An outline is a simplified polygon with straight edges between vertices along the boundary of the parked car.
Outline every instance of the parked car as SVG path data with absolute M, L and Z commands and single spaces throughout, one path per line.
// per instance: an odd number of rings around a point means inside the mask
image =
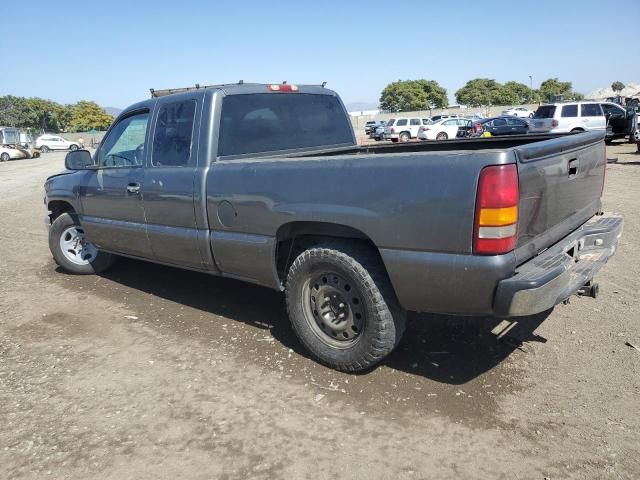
M 595 130 L 600 130 L 604 131 L 606 128 L 606 120 L 601 105 L 595 102 L 574 102 L 570 103 L 561 103 L 542 105 L 537 109 L 531 122 L 529 131 L 534 133 L 545 132 L 559 133 L 574 132 L 581 132 Z
M 514 116 L 522 118 L 533 118 L 534 114 L 535 113 L 523 107 L 515 107 L 504 111 L 502 113 L 503 116 Z
M 366 134 L 370 134 L 374 132 L 379 126 L 383 126 L 386 125 L 386 121 L 382 120 L 375 120 L 371 121 L 367 121 L 365 125 L 365 132 Z
M 520 135 L 528 133 L 529 125 L 525 120 L 511 116 L 500 116 L 502 117 L 497 117 L 480 120 L 478 123 L 483 131 L 491 134 L 491 136 L 510 135 Z
M 379 141 L 383 140 L 384 138 L 384 133 L 386 124 L 385 122 L 385 125 L 381 125 L 376 128 L 371 134 L 371 136 L 374 140 Z
M 40 149 L 43 153 L 47 153 L 50 150 L 75 150 L 79 149 L 82 145 L 78 142 L 69 141 L 59 136 L 53 135 L 42 135 L 36 139 L 36 147 Z
M 17 146 L 11 145 L 0 145 L 0 161 L 5 162 L 10 160 L 21 159 L 27 158 L 27 154 L 21 149 L 17 148 Z
M 602 102 L 600 104 L 605 115 L 607 132 L 605 141 L 610 142 L 615 139 L 629 137 L 629 141 L 633 142 L 635 138 L 634 131 L 638 113 L 634 107 L 629 107 L 625 108 L 616 103 L 610 102 Z
M 469 120 L 461 118 L 445 118 L 435 122 L 421 126 L 418 131 L 418 138 L 421 140 L 444 140 L 456 138 L 459 126 L 465 125 Z
M 433 122 L 427 118 L 419 118 L 415 117 L 411 118 L 405 117 L 395 119 L 390 119 L 386 124 L 383 138 L 386 140 L 390 140 L 393 142 L 406 142 L 417 137 L 419 128 L 423 125 L 428 125 Z
M 47 179 L 44 185 L 51 254 L 62 270 L 82 275 L 105 271 L 120 255 L 255 283 L 284 292 L 293 331 L 315 359 L 338 370 L 364 371 L 384 359 L 399 342 L 405 329 L 406 311 L 415 311 L 510 318 L 544 312 L 578 292 L 595 296 L 594 276 L 614 253 L 623 227 L 623 218 L 600 212 L 606 162 L 604 140 L 598 132 L 561 136 L 524 136 L 516 140 L 499 138 L 426 143 L 358 146 L 346 109 L 335 92 L 319 86 L 241 84 L 192 89 L 142 101 L 124 110 L 108 131 L 94 157 L 86 149 L 67 153 L 64 171 Z

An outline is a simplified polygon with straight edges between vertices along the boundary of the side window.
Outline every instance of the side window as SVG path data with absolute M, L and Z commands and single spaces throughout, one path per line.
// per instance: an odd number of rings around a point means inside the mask
M 420 119 L 413 118 L 411 119 L 410 120 L 410 125 L 413 126 L 417 126 L 421 124 Z
M 581 116 L 584 117 L 594 117 L 603 116 L 602 113 L 601 108 L 599 104 L 582 104 L 581 107 Z
M 151 162 L 153 166 L 186 166 L 190 163 L 192 136 L 196 103 L 192 100 L 168 103 L 161 106 L 157 118 L 153 141 L 152 158 Z
M 408 119 L 400 119 L 396 121 L 396 126 L 406 126 L 408 121 L 406 120 Z
M 578 107 L 577 103 L 572 105 L 566 105 L 562 106 L 561 113 L 561 117 L 577 117 L 578 115 Z
M 498 118 L 493 121 L 493 125 L 494 127 L 498 127 L 505 126 L 506 124 L 506 120 L 503 118 Z
M 455 120 L 445 120 L 442 125 L 444 126 L 448 126 L 457 125 L 457 121 Z
M 98 167 L 128 167 L 141 165 L 149 114 L 148 112 L 136 114 L 126 117 L 121 120 L 111 129 L 106 137 L 102 142 L 97 155 L 97 159 Z

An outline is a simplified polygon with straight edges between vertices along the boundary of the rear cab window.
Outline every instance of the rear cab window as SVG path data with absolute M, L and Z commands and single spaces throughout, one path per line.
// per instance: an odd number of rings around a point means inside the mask
M 302 93 L 290 94 L 257 93 L 232 95 L 226 96 L 222 102 L 220 125 L 218 155 L 222 157 L 229 156 L 266 153 L 302 149 L 343 146 L 350 146 L 354 144 L 351 128 L 348 118 L 338 98 L 332 95 L 306 94 Z
M 553 118 L 556 110 L 556 106 L 552 105 L 545 105 L 538 107 L 538 108 L 534 114 L 534 118 L 539 119 L 544 119 Z

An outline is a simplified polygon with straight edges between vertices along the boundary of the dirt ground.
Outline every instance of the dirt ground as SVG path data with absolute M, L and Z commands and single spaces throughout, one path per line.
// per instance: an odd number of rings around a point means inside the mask
M 640 344 L 640 305 L 637 292 L 640 267 L 640 156 L 631 144 L 610 147 L 604 210 L 624 213 L 627 224 L 617 254 L 598 276 L 602 292 L 597 300 L 576 298 L 547 314 L 521 320 L 501 339 L 491 332 L 499 321 L 482 318 L 470 323 L 443 317 L 413 315 L 402 345 L 382 366 L 365 375 L 348 375 L 329 370 L 309 360 L 289 329 L 282 294 L 252 285 L 130 260 L 122 260 L 107 274 L 91 277 L 71 276 L 57 270 L 49 254 L 43 218 L 43 180 L 62 168 L 64 153 L 46 154 L 41 159 L 0 163 L 0 478 L 209 479 L 447 479 L 640 479 L 640 352 L 624 343 Z

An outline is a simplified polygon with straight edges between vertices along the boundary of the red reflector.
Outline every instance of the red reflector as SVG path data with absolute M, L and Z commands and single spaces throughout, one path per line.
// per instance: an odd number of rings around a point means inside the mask
M 515 164 L 492 166 L 482 169 L 480 176 L 478 190 L 478 207 L 483 208 L 502 208 L 514 206 L 518 204 L 519 197 L 517 168 Z
M 558 120 L 554 119 L 552 121 L 552 128 L 557 128 L 559 124 Z
M 299 90 L 298 86 L 296 85 L 282 84 L 273 84 L 268 86 L 268 89 L 272 91 L 287 92 L 294 92 Z
M 488 255 L 495 254 L 502 254 L 514 250 L 516 243 L 516 236 L 513 236 L 502 239 L 476 239 L 475 241 L 474 252 L 480 254 Z
M 391 128 L 390 131 L 391 133 L 395 133 L 395 129 L 393 128 Z

